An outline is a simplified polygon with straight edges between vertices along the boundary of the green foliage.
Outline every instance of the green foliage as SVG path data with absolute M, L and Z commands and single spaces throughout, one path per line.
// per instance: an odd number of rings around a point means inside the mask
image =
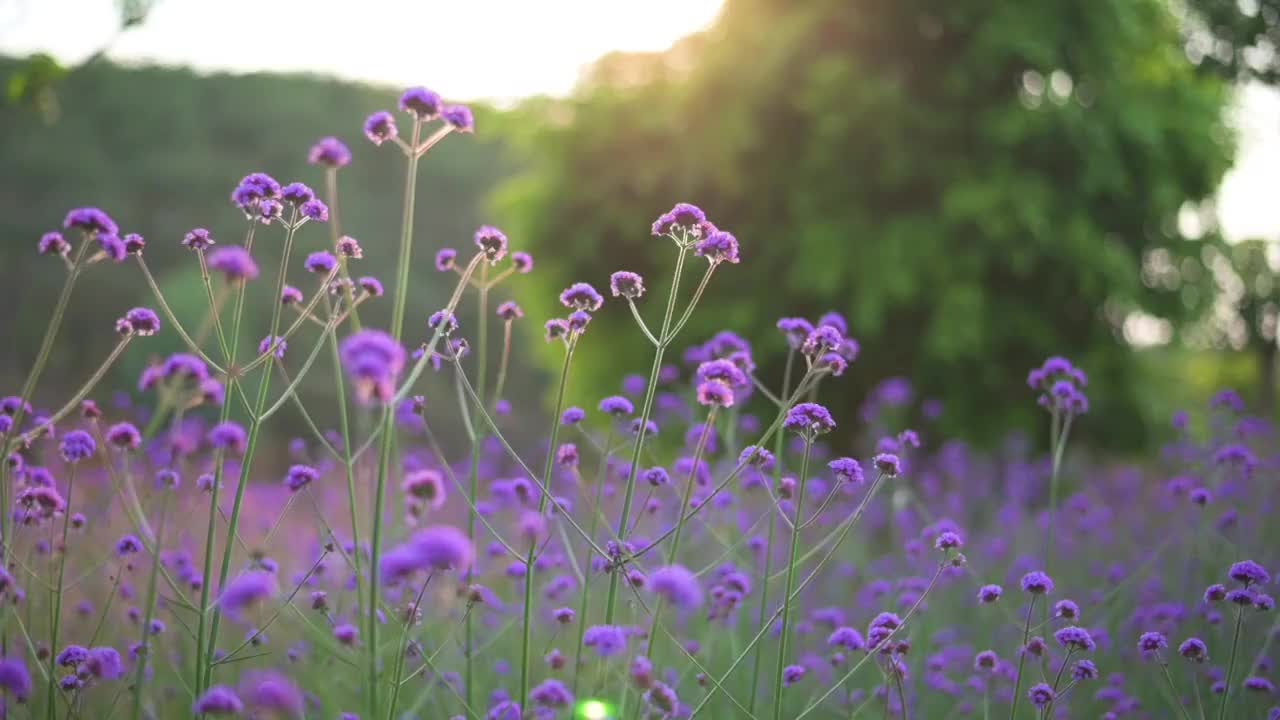
M 1202 243 L 1180 237 L 1174 219 L 1183 203 L 1212 194 L 1232 154 L 1222 115 L 1228 98 L 1224 83 L 1186 60 L 1176 20 L 1163 0 L 1103 0 L 1095 3 L 986 1 L 942 4 L 912 0 L 730 0 L 715 27 L 660 54 L 609 56 L 600 62 L 569 101 L 537 101 L 524 106 L 529 172 L 505 186 L 498 201 L 513 236 L 527 239 L 544 260 L 530 304 L 534 318 L 551 313 L 555 292 L 573 279 L 604 285 L 611 270 L 630 269 L 649 277 L 653 298 L 666 292 L 657 278 L 670 276 L 668 247 L 647 236 L 651 219 L 677 201 L 693 201 L 742 242 L 744 262 L 717 273 L 702 311 L 685 332 L 690 341 L 701 341 L 722 326 L 749 333 L 766 376 L 780 374 L 775 318 L 836 310 L 847 314 L 864 353 L 848 374 L 824 392 L 845 418 L 872 384 L 888 376 L 909 376 L 924 394 L 945 400 L 944 431 L 988 439 L 1031 415 L 1024 372 L 1048 354 L 1068 354 L 1091 373 L 1095 416 L 1088 425 L 1110 444 L 1133 445 L 1143 440 L 1133 354 L 1119 338 L 1118 324 L 1139 307 L 1176 322 L 1198 315 L 1201 305 L 1142 283 L 1138 269 L 1145 254 L 1161 247 L 1175 258 L 1196 258 Z M 646 356 L 640 334 L 622 320 L 594 325 L 582 353 L 575 389 L 584 395 L 609 391 L 619 372 L 641 370 Z
M 236 182 L 249 171 L 267 171 L 283 182 L 300 180 L 323 192 L 323 173 L 305 162 L 309 146 L 321 136 L 338 135 L 353 149 L 354 163 L 339 172 L 341 230 L 360 240 L 367 254 L 352 272 L 378 276 L 391 288 L 399 234 L 404 167 L 401 153 L 392 148 L 375 148 L 361 136 L 361 122 L 370 111 L 393 108 L 399 89 L 366 86 L 315 77 L 271 75 L 198 76 L 188 70 L 148 67 L 128 69 L 97 61 L 70 72 L 55 85 L 62 113 L 54 124 L 25 106 L 0 107 L 0 158 L 0 234 L 4 252 L 0 275 L 10 292 L 0 331 L 6 341 L 0 353 L 0 386 L 14 392 L 32 361 L 66 270 L 57 260 L 36 255 L 35 244 L 42 232 L 58 228 L 67 209 L 85 204 L 103 207 L 120 223 L 122 232 L 139 232 L 149 240 L 145 255 L 175 312 L 194 330 L 207 307 L 195 259 L 179 242 L 191 227 L 208 227 L 222 243 L 241 243 L 246 221 L 227 199 Z M 407 341 L 422 339 L 428 310 L 442 306 L 454 280 L 434 273 L 431 256 L 441 245 L 464 245 L 483 219 L 480 206 L 485 193 L 510 170 L 503 147 L 489 131 L 494 111 L 476 107 L 479 134 L 440 144 L 424 162 L 419 184 L 417 236 Z M 48 375 L 65 387 L 47 390 L 54 398 L 92 371 L 115 343 L 112 321 L 130 307 L 155 303 L 133 261 L 121 266 L 95 267 L 78 286 L 58 354 Z M 280 235 L 271 229 L 259 233 L 255 249 L 264 277 L 250 287 L 260 300 L 270 293 L 279 251 Z M 332 243 L 328 228 L 310 225 L 300 233 L 292 277 L 302 277 L 301 258 Z M 142 352 L 128 354 L 111 387 L 129 387 L 146 358 Z M 158 355 L 181 349 L 180 339 L 170 331 L 150 340 L 146 348 Z M 385 325 L 390 311 L 388 303 L 373 302 L 361 309 L 367 323 Z M 250 317 L 244 336 L 255 345 L 266 333 L 267 317 Z M 0 61 L 0 78 L 11 78 L 29 65 L 20 61 Z M 314 391 L 331 403 L 331 385 Z
M 1275 51 L 1280 45 L 1280 0 L 1187 0 L 1179 5 L 1185 9 L 1186 45 L 1188 54 L 1192 59 L 1233 78 L 1252 78 L 1274 85 L 1280 78 L 1280 58 Z

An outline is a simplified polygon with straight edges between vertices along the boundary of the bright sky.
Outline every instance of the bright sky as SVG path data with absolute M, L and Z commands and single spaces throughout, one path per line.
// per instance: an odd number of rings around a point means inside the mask
M 0 53 L 18 55 L 43 50 L 70 64 L 109 44 L 111 59 L 189 65 L 198 69 L 243 72 L 260 70 L 307 71 L 400 86 L 424 84 L 451 98 L 509 100 L 537 93 L 563 94 L 571 89 L 582 67 L 609 50 L 663 50 L 680 37 L 712 24 L 723 0 L 269 0 L 159 0 L 143 25 L 113 39 L 118 22 L 117 0 L 0 0 Z M 1273 193 L 1280 184 L 1280 91 L 1251 86 L 1243 91 L 1232 121 L 1241 130 L 1238 162 L 1223 182 L 1218 204 L 1222 228 L 1229 238 L 1267 237 L 1280 240 L 1280 211 Z

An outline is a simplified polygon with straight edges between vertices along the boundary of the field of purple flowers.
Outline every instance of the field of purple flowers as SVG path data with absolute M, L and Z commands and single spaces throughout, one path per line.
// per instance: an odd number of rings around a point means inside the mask
M 753 349 L 730 329 L 705 339 L 681 336 L 688 318 L 739 260 L 739 242 L 692 205 L 679 204 L 653 222 L 653 252 L 671 256 L 666 298 L 647 295 L 648 280 L 625 270 L 564 289 L 564 317 L 544 321 L 545 340 L 564 350 L 552 408 L 534 446 L 513 446 L 505 373 L 521 352 L 523 311 L 503 293 L 535 264 L 497 229 L 483 226 L 464 250 L 413 246 L 417 166 L 435 144 L 474 130 L 470 112 L 418 87 L 400 97 L 401 116 L 377 112 L 363 127 L 371 143 L 406 157 L 404 220 L 392 289 L 359 273 L 362 245 L 337 229 L 337 176 L 353 154 L 332 137 L 310 149 L 323 191 L 253 172 L 230 195 L 245 220 L 243 238 L 217 238 L 199 227 L 179 238 L 201 269 L 209 304 L 202 317 L 177 317 L 145 264 L 145 241 L 96 208 L 75 208 L 37 247 L 68 274 L 26 385 L 2 401 L 0 624 L 0 717 L 101 719 L 117 717 L 617 719 L 656 718 L 1279 718 L 1270 654 L 1277 627 L 1269 568 L 1276 568 L 1274 432 L 1226 390 L 1207 408 L 1172 418 L 1177 440 L 1133 466 L 1100 461 L 1070 447 L 1072 427 L 1088 421 L 1087 372 L 1058 357 L 1029 372 L 1025 402 L 1043 406 L 1043 426 L 1015 429 L 999 451 L 984 453 L 930 432 L 938 407 L 901 378 L 887 378 L 859 409 L 822 406 L 823 387 L 856 370 L 857 347 L 842 316 L 776 319 L 776 344 Z M 40 383 L 80 276 L 110 270 L 147 282 L 155 303 L 121 314 L 116 348 L 70 397 L 49 397 Z M 653 346 L 650 375 L 619 377 L 618 393 L 589 408 L 565 406 L 577 349 L 598 322 L 633 324 Z M 139 405 L 95 404 L 114 362 L 156 333 L 176 333 L 186 348 L 148 367 L 138 379 Z M 405 301 L 410 265 L 431 261 L 454 290 L 446 308 L 411 312 Z M 311 430 L 282 449 L 259 447 L 281 411 Z M 333 408 L 308 408 L 296 391 L 304 377 L 331 377 Z M 424 399 L 414 386 L 426 371 L 449 377 L 457 393 Z M 271 334 L 245 348 L 241 325 L 248 313 L 271 317 Z M 361 323 L 364 303 L 391 303 L 389 328 Z M 274 282 L 271 307 L 247 307 L 246 285 Z M 283 247 L 279 268 L 258 268 L 254 243 Z M 786 356 L 782 377 L 760 377 L 753 357 Z M 292 463 L 282 477 L 265 476 L 266 455 L 287 453 Z M 445 448 L 435 429 L 462 426 L 468 446 Z M 458 326 L 461 303 L 479 305 L 478 327 Z M 1048 436 L 1047 455 L 1026 438 Z

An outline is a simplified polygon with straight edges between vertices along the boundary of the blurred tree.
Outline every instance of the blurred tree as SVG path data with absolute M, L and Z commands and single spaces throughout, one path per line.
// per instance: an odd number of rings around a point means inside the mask
M 147 238 L 146 256 L 176 313 L 194 329 L 207 306 L 194 257 L 179 244 L 183 234 L 193 227 L 208 227 L 222 243 L 239 243 L 245 220 L 227 199 L 236 182 L 248 172 L 267 171 L 283 182 L 300 180 L 319 190 L 324 186 L 321 171 L 305 162 L 310 145 L 321 136 L 337 135 L 350 145 L 355 160 L 339 174 L 342 230 L 361 241 L 366 255 L 353 270 L 392 282 L 401 211 L 403 159 L 393 148 L 374 148 L 361 136 L 361 122 L 370 111 L 393 108 L 399 90 L 313 77 L 263 74 L 199 76 L 189 70 L 151 67 L 123 68 L 100 60 L 77 69 L 57 85 L 64 112 L 52 125 L 27 106 L 0 107 L 0 244 L 4 252 L 0 280 L 10 293 L 0 323 L 0 395 L 15 391 L 30 366 L 66 271 L 61 263 L 36 254 L 36 242 L 43 232 L 59 227 L 67 208 L 100 205 L 118 221 L 122 232 L 139 232 Z M 453 138 L 435 148 L 422 166 L 419 184 L 416 253 L 410 303 L 409 341 L 425 336 L 427 309 L 442 306 L 453 282 L 433 271 L 432 254 L 443 245 L 463 246 L 482 221 L 484 195 L 512 169 L 494 129 L 499 117 L 488 107 L 476 106 L 478 134 Z M 39 402 L 52 403 L 91 372 L 115 343 L 111 323 L 130 306 L 155 304 L 136 265 L 96 266 L 79 285 Z M 178 336 L 164 332 L 126 354 L 109 388 L 130 388 L 148 357 L 182 349 Z M 250 286 L 258 307 L 267 307 L 279 251 L 278 235 L 260 233 L 254 252 L 263 268 L 263 278 Z M 292 278 L 299 278 L 304 254 L 332 245 L 329 228 L 311 225 L 300 232 Z M 305 385 L 319 417 L 333 399 L 327 367 Z M 373 327 L 387 322 L 390 304 L 374 301 L 361 312 Z M 246 320 L 245 342 L 265 336 L 267 316 L 257 313 Z M 25 61 L 0 59 L 0 79 L 27 65 Z
M 1182 236 L 1174 219 L 1185 202 L 1212 194 L 1232 155 L 1231 137 L 1222 123 L 1228 88 L 1186 59 L 1178 22 L 1165 0 L 1045 1 L 988 0 L 943 4 L 921 0 L 729 0 L 715 26 L 658 54 L 611 55 L 599 62 L 565 103 L 542 99 L 524 105 L 529 172 L 507 184 L 498 198 L 505 222 L 555 264 L 536 279 L 545 285 L 529 301 L 535 317 L 550 314 L 557 289 L 575 279 L 605 285 L 609 271 L 625 268 L 645 274 L 656 297 L 670 271 L 670 247 L 647 236 L 650 221 L 678 200 L 697 203 L 742 242 L 743 262 L 719 273 L 685 338 L 700 341 L 724 326 L 748 334 L 766 376 L 778 377 L 781 340 L 772 326 L 778 316 L 844 312 L 864 351 L 849 373 L 825 390 L 827 398 L 846 419 L 872 385 L 887 376 L 910 376 L 922 396 L 944 399 L 943 430 L 988 439 L 1035 413 L 1024 372 L 1049 354 L 1067 354 L 1092 373 L 1093 416 L 1083 425 L 1111 444 L 1132 445 L 1143 441 L 1135 363 L 1119 332 L 1124 316 L 1141 308 L 1176 323 L 1201 312 L 1203 301 L 1141 282 L 1138 269 L 1146 253 L 1162 248 L 1175 266 L 1198 259 L 1201 243 Z M 582 353 L 580 394 L 609 392 L 619 373 L 647 367 L 645 342 L 615 307 L 616 323 L 596 323 Z
M 1252 403 L 1258 411 L 1269 415 L 1274 412 L 1277 387 L 1277 357 L 1280 352 L 1277 331 L 1280 320 L 1280 285 L 1275 268 L 1280 264 L 1280 254 L 1274 242 L 1256 239 L 1212 249 L 1207 255 L 1214 300 L 1213 311 L 1206 316 L 1200 344 L 1248 351 L 1255 365 L 1256 393 Z
M 1280 56 L 1276 53 L 1280 45 L 1280 0 L 1186 0 L 1178 6 L 1185 12 L 1186 53 L 1192 60 L 1219 71 L 1232 78 L 1248 79 L 1253 78 L 1272 85 L 1280 80 Z

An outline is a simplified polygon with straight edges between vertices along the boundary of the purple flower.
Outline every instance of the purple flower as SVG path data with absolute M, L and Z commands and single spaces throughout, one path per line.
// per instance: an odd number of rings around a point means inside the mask
M 69 252 L 70 248 L 70 244 L 66 242 L 61 233 L 55 231 L 51 231 L 43 234 L 37 244 L 37 250 L 40 255 L 59 255 L 66 256 Z
M 723 383 L 712 381 L 699 383 L 696 388 L 696 398 L 699 404 L 710 407 L 719 407 L 724 408 L 731 407 L 735 400 L 732 390 Z
M 813 330 L 806 338 L 801 346 L 801 351 L 811 357 L 816 357 L 837 349 L 843 341 L 842 335 L 835 327 L 828 325 L 821 325 Z
M 474 232 L 474 242 L 491 264 L 495 264 L 506 255 L 508 242 L 504 233 L 497 228 L 487 225 L 483 225 Z
M 196 700 L 192 707 L 192 712 L 196 714 L 219 715 L 239 715 L 244 711 L 244 706 L 237 694 L 228 686 L 216 685 L 209 688 L 201 697 Z
M 1035 685 L 1028 690 L 1027 697 L 1034 706 L 1039 709 L 1043 709 L 1056 699 L 1056 694 L 1052 687 L 1045 683 L 1040 683 Z
M 789 665 L 783 668 L 783 687 L 788 687 L 800 681 L 806 675 L 806 668 L 801 665 Z
M 400 109 L 413 115 L 420 121 L 430 121 L 438 116 L 442 105 L 440 95 L 424 87 L 414 87 L 404 90 L 398 103 Z
M 646 586 L 649 591 L 661 596 L 671 605 L 684 609 L 694 609 L 702 604 L 702 592 L 696 575 L 685 567 L 678 565 L 669 565 L 653 570 L 648 576 Z
M 1072 678 L 1077 681 L 1096 680 L 1100 674 L 1097 667 L 1092 661 L 1085 659 L 1081 659 L 1074 664 L 1072 671 Z
M 837 426 L 826 408 L 819 404 L 806 402 L 798 404 L 788 410 L 783 425 L 784 429 L 810 436 L 829 432 Z
M 335 137 L 324 137 L 317 141 L 311 148 L 308 155 L 308 162 L 313 165 L 318 165 L 331 168 L 338 168 L 343 167 L 350 163 L 352 157 L 349 148 L 339 139 Z
M 1212 584 L 1206 588 L 1203 598 L 1206 603 L 1218 602 L 1223 600 L 1226 596 L 1226 589 L 1224 585 L 1220 584 Z
M 863 637 L 856 629 L 847 626 L 843 626 L 834 630 L 828 637 L 827 642 L 828 646 L 843 648 L 850 651 L 862 650 L 866 647 L 866 643 Z
M 896 455 L 891 453 L 882 453 L 875 455 L 871 460 L 879 472 L 887 477 L 892 478 L 899 476 L 902 472 L 902 466 L 900 458 Z
M 127 254 L 125 243 L 117 236 L 113 234 L 97 234 L 96 239 L 104 256 L 117 263 L 122 262 L 125 258 Z
M 628 416 L 634 413 L 634 407 L 630 400 L 625 397 L 616 395 L 607 397 L 601 400 L 598 407 L 601 412 L 617 417 L 624 416 Z
M 562 292 L 559 299 L 562 304 L 567 308 L 594 312 L 600 308 L 603 302 L 602 297 L 590 284 L 580 282 L 573 284 Z
M 623 650 L 626 644 L 626 632 L 623 628 L 613 625 L 598 625 L 589 627 L 584 631 L 582 644 L 593 649 L 601 657 L 610 657 Z
M 1204 663 L 1208 658 L 1208 653 L 1207 646 L 1201 639 L 1192 636 L 1179 645 L 1178 651 L 1181 656 L 1189 661 L 1197 663 Z
M 687 203 L 678 203 L 669 211 L 660 216 L 652 225 L 652 234 L 656 236 L 671 235 L 678 231 L 691 232 L 698 231 L 706 221 L 705 213 L 699 208 Z
M 1032 571 L 1023 576 L 1020 583 L 1023 591 L 1036 595 L 1046 594 L 1052 592 L 1054 585 L 1053 581 L 1046 573 L 1039 571 Z
M 434 263 L 437 270 L 443 272 L 451 270 L 455 267 L 457 252 L 451 248 L 443 248 L 436 253 Z
M 516 302 L 512 301 L 504 301 L 496 308 L 496 315 L 505 321 L 509 322 L 524 317 L 524 312 Z
M 945 551 L 960 549 L 963 545 L 963 540 L 958 533 L 950 531 L 944 531 L 938 535 L 935 541 L 935 549 Z
M 1078 605 L 1074 602 L 1068 599 L 1063 599 L 1055 603 L 1053 607 L 1053 613 L 1054 617 L 1070 620 L 1078 620 L 1080 616 L 1080 610 Z
M 209 443 L 215 448 L 229 450 L 241 455 L 246 451 L 247 435 L 243 427 L 233 421 L 225 421 L 212 427 L 208 434 Z
M 274 595 L 276 591 L 276 580 L 273 574 L 263 570 L 249 570 L 231 580 L 223 590 L 218 600 L 219 605 L 228 616 L 237 617 L 244 610 Z
M 721 231 L 714 231 L 696 242 L 694 252 L 696 256 L 706 257 L 713 266 L 724 262 L 735 264 L 739 263 L 739 246 L 735 236 L 730 233 Z
M 278 359 L 283 359 L 288 346 L 287 341 L 281 336 L 267 336 L 262 339 L 258 346 L 258 354 L 263 355 L 272 350 L 274 344 L 274 349 L 273 354 Z
M 318 479 L 320 473 L 314 468 L 308 465 L 296 464 L 289 468 L 284 479 L 284 483 L 290 490 L 295 492 Z
M 281 187 L 280 196 L 282 200 L 295 206 L 299 206 L 315 198 L 315 193 L 310 187 L 300 182 L 293 182 Z
M 362 276 L 356 281 L 361 290 L 369 296 L 376 297 L 383 296 L 384 290 L 382 283 L 376 277 L 368 276 Z
M 627 271 L 617 271 L 612 274 L 610 280 L 610 287 L 612 296 L 625 298 L 632 301 L 644 295 L 645 289 L 642 277 L 635 273 Z
M 548 679 L 531 689 L 529 699 L 535 703 L 546 707 L 561 708 L 573 705 L 574 697 L 567 687 L 560 681 L 556 679 Z
M 294 287 L 287 285 L 283 287 L 281 295 L 281 302 L 283 305 L 298 304 L 303 303 L 304 297 L 301 291 Z
M 451 312 L 447 310 L 440 310 L 433 313 L 428 319 L 427 325 L 430 330 L 437 331 L 443 335 L 448 336 L 458 329 L 457 317 Z
M 130 535 L 123 535 L 117 542 L 115 548 L 116 554 L 122 557 L 142 552 L 143 548 L 141 541 L 136 536 Z
M 715 359 L 700 363 L 695 373 L 695 381 L 699 383 L 710 382 L 718 382 L 730 389 L 738 389 L 746 387 L 750 382 L 743 371 L 732 361 L 725 359 Z
M 248 705 L 256 711 L 255 716 L 301 718 L 305 712 L 305 703 L 301 692 L 288 678 L 278 672 L 267 670 L 249 672 L 241 681 L 241 693 Z
M 70 210 L 65 217 L 63 225 L 64 229 L 78 229 L 86 233 L 95 233 L 113 235 L 118 234 L 118 226 L 104 211 L 93 207 L 83 207 Z
M 406 475 L 401 487 L 405 494 L 423 501 L 433 509 L 438 509 L 443 506 L 447 498 L 447 493 L 441 473 L 432 469 L 420 469 Z
M 114 680 L 124 675 L 124 666 L 119 652 L 113 648 L 108 646 L 91 648 L 83 666 L 91 676 L 100 680 Z
M 1252 584 L 1257 585 L 1264 585 L 1270 583 L 1270 575 L 1261 565 L 1250 560 L 1245 560 L 1232 564 L 1228 575 L 1234 580 L 1248 586 Z
M 59 666 L 66 667 L 76 667 L 87 660 L 89 655 L 89 650 L 81 646 L 72 644 L 67 646 L 55 656 L 55 661 Z
M 121 449 L 137 449 L 141 444 L 141 435 L 137 428 L 132 424 L 127 422 L 122 422 L 111 426 L 107 431 L 106 438 L 109 443 Z
M 518 251 L 511 254 L 514 269 L 519 273 L 526 274 L 532 271 L 534 264 L 532 256 L 526 252 Z
M 767 449 L 754 445 L 750 445 L 743 449 L 738 458 L 738 465 L 749 465 L 763 471 L 767 471 L 773 468 L 776 462 L 775 456 Z
M 258 265 L 243 247 L 233 245 L 218 248 L 208 254 L 207 259 L 207 265 L 211 270 L 223 273 L 228 281 L 255 279 L 259 273 Z
M 353 380 L 357 397 L 366 404 L 372 398 L 385 403 L 393 397 L 397 379 L 405 364 L 405 350 L 390 335 L 379 330 L 367 329 L 357 332 L 344 339 L 339 349 L 344 370 Z
M 332 254 L 326 251 L 320 251 L 309 254 L 304 264 L 305 269 L 309 272 L 321 274 L 326 274 L 332 271 L 337 265 L 337 260 Z
M 450 126 L 457 132 L 468 133 L 474 132 L 474 119 L 473 114 L 468 106 L 460 104 L 456 104 L 443 107 L 440 112 L 440 116 L 443 121 Z
M 123 239 L 125 249 L 128 254 L 140 255 L 145 247 L 146 243 L 144 238 L 140 234 L 134 233 L 127 233 Z
M 185 234 L 181 244 L 192 250 L 203 250 L 216 244 L 213 238 L 208 230 L 204 228 L 194 228 Z
M 30 695 L 32 683 L 24 661 L 19 658 L 5 658 L 0 661 L 0 690 L 12 695 L 18 702 L 25 702 Z
M 1164 635 L 1158 632 L 1143 632 L 1139 638 L 1138 643 L 1138 649 L 1146 656 L 1152 655 L 1167 647 L 1167 641 Z
M 571 406 L 563 411 L 560 419 L 561 425 L 574 425 L 582 421 L 585 417 L 585 412 L 580 408 Z
M 384 142 L 396 138 L 398 133 L 394 118 L 389 112 L 379 111 L 372 114 L 366 119 L 363 127 L 365 135 L 375 146 L 379 146 Z
M 312 221 L 324 223 L 328 221 L 329 217 L 329 211 L 327 205 L 319 199 L 312 199 L 305 202 L 300 206 L 299 211 L 302 216 Z
M 1244 689 L 1269 695 L 1275 693 L 1275 686 L 1269 679 L 1259 676 L 1252 676 L 1244 678 L 1243 685 Z
M 1081 627 L 1069 626 L 1060 629 L 1054 633 L 1055 640 L 1065 649 L 1071 649 L 1092 652 L 1096 649 L 1096 645 L 1089 632 Z
M 438 571 L 455 569 L 461 572 L 467 570 L 473 561 L 474 550 L 466 535 L 454 527 L 441 525 L 425 528 L 414 534 L 408 542 L 395 548 L 383 558 L 382 571 L 387 582 L 392 583 L 405 578 L 417 571 Z
M 82 430 L 74 430 L 67 433 L 61 438 L 60 453 L 65 462 L 75 463 L 93 456 L 96 451 L 96 442 L 90 434 Z
M 991 671 L 995 669 L 998 663 L 998 657 L 993 650 L 985 650 L 975 654 L 973 666 L 976 671 Z
M 334 627 L 333 632 L 333 636 L 340 644 L 348 646 L 354 646 L 358 638 L 358 629 L 353 625 L 345 623 Z
M 857 484 L 864 482 L 864 475 L 860 464 L 855 459 L 848 457 L 841 457 L 829 462 L 828 467 L 841 482 Z

